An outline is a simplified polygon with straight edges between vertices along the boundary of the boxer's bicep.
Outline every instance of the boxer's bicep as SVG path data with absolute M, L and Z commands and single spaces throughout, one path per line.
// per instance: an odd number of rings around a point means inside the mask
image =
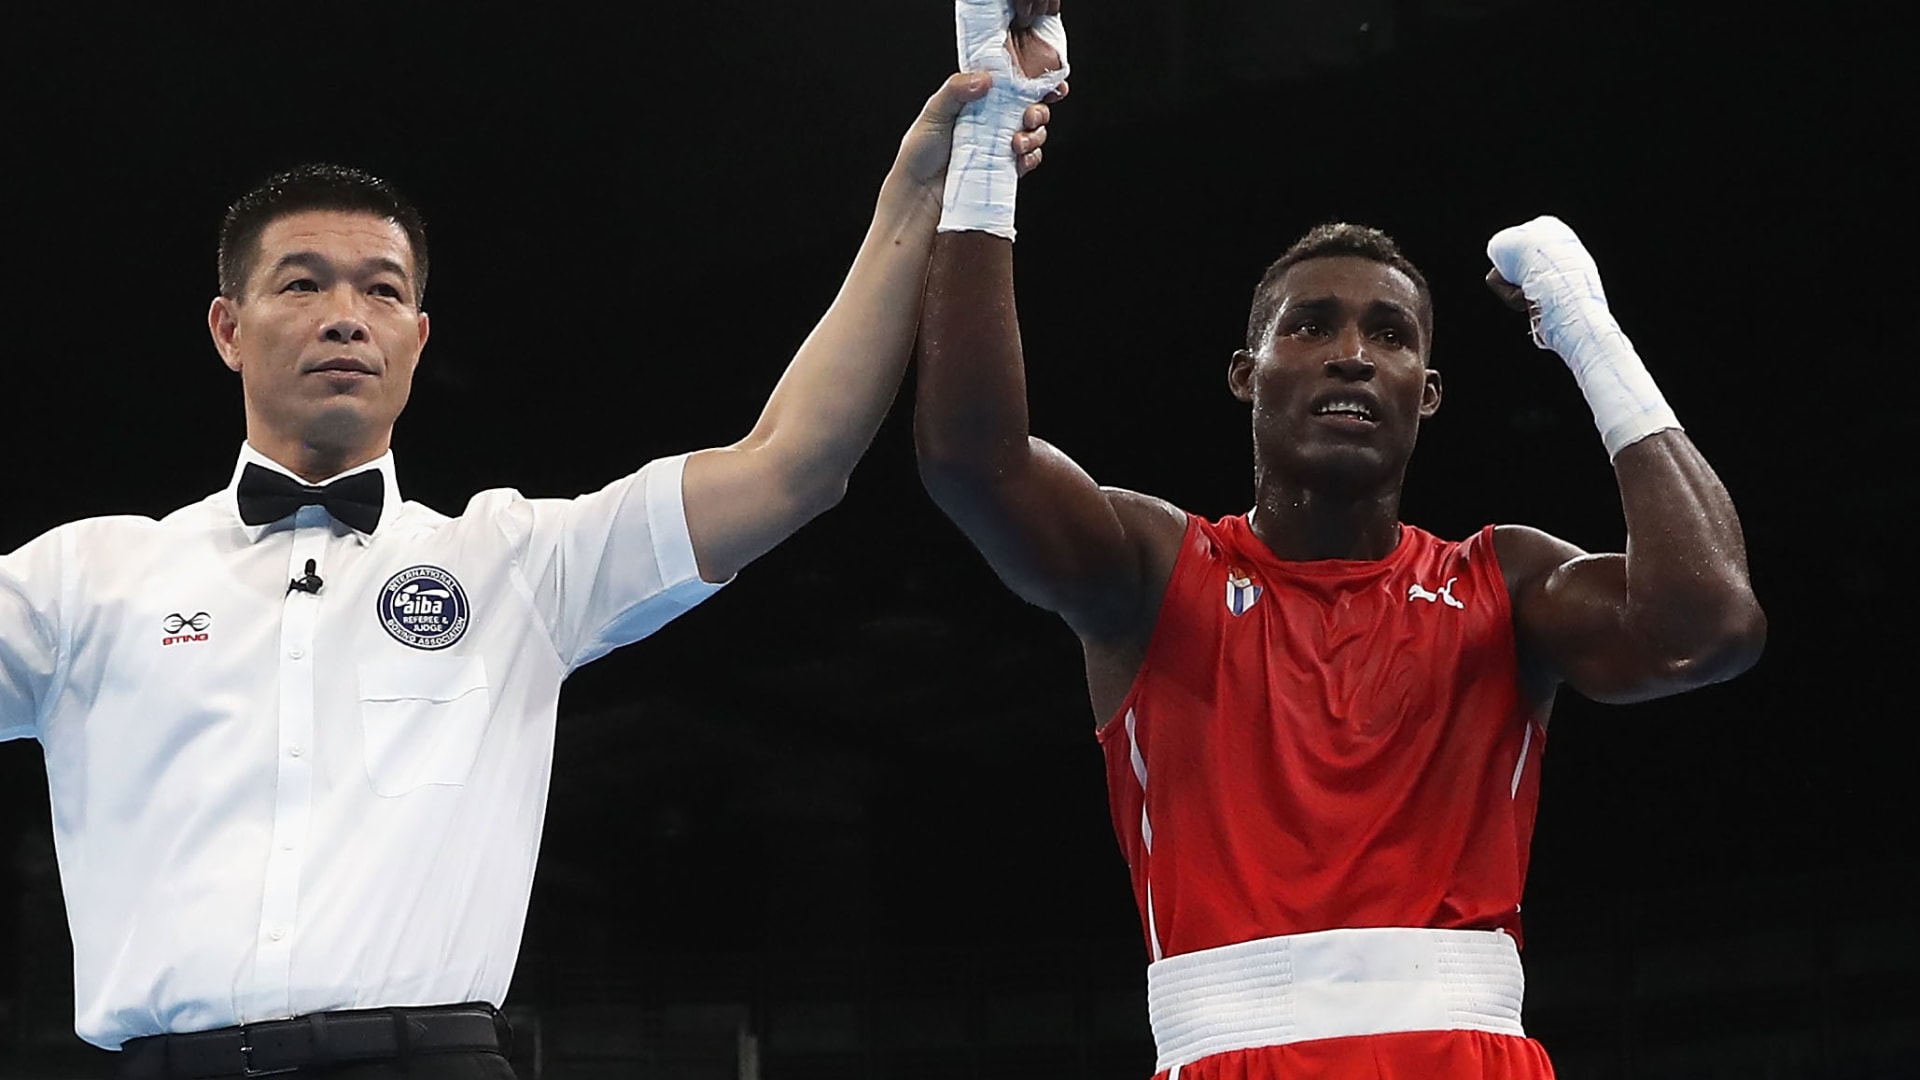
M 1608 703 L 1631 703 L 1676 693 L 1694 686 L 1642 634 L 1635 633 L 1628 618 L 1629 602 L 1626 555 L 1614 553 L 1591 554 L 1538 530 L 1503 525 L 1496 533 L 1500 561 L 1509 586 L 1516 645 L 1525 663 L 1547 682 L 1564 683 L 1587 698 Z
M 956 523 L 1006 585 L 1026 601 L 1061 615 L 1082 637 L 1108 637 L 1129 631 L 1148 606 L 1144 599 L 1165 583 L 1154 580 L 1160 551 L 1177 551 L 1185 515 L 1159 500 L 1118 489 L 1103 488 L 1065 454 L 1043 440 L 1028 437 L 1026 453 L 1006 456 L 992 469 L 956 468 L 922 458 L 921 475 L 936 503 Z

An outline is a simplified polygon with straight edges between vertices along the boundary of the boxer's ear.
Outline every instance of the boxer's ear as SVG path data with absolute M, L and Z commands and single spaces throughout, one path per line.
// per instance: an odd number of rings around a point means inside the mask
M 1234 397 L 1243 402 L 1252 403 L 1252 375 L 1257 359 L 1249 350 L 1239 349 L 1232 354 L 1227 375 L 1228 386 Z

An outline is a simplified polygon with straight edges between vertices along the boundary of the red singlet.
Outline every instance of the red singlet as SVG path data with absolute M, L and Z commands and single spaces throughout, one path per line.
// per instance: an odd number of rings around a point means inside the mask
M 1276 559 L 1239 515 L 1212 524 L 1192 515 L 1143 664 L 1117 715 L 1101 728 L 1112 812 L 1154 959 L 1262 938 L 1338 928 L 1415 927 L 1520 932 L 1519 906 L 1537 800 L 1545 718 L 1521 694 L 1509 602 L 1489 526 L 1465 542 L 1447 542 L 1407 525 L 1395 550 L 1382 560 L 1290 562 Z

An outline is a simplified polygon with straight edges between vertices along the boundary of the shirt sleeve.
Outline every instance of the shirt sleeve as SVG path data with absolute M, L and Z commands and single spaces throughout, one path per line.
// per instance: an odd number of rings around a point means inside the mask
M 61 576 L 59 553 L 61 537 L 57 533 L 45 535 L 9 555 L 0 556 L 0 741 L 37 736 L 39 712 L 51 693 L 58 662 L 57 610 Z
M 708 583 L 700 577 L 685 515 L 681 483 L 686 455 L 660 459 L 594 493 L 571 499 L 529 499 L 513 494 L 497 516 L 515 552 L 518 567 L 562 660 L 571 670 L 600 657 L 616 647 L 642 639 L 718 591 L 725 583 Z

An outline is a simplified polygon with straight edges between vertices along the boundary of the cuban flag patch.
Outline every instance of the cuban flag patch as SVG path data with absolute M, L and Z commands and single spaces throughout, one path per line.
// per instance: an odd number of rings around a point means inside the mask
M 1226 583 L 1226 606 L 1230 613 L 1237 617 L 1249 611 L 1259 599 L 1263 590 L 1261 585 L 1253 584 L 1249 576 L 1237 568 L 1229 568 Z

